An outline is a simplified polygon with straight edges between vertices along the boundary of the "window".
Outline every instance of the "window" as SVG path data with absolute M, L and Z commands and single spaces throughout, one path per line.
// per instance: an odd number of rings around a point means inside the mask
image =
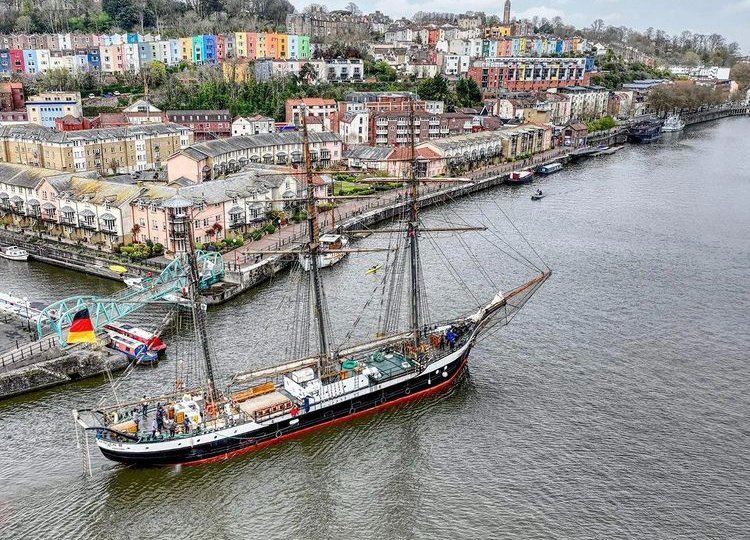
M 208 218 L 204 218 L 203 221 L 203 225 L 204 227 L 208 227 L 209 223 L 209 219 Z
M 158 221 L 154 219 L 152 222 L 152 229 L 154 230 L 158 230 L 159 228 Z

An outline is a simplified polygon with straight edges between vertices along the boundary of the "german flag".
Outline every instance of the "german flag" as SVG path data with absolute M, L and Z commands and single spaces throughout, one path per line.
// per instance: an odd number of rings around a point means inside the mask
M 74 315 L 67 338 L 67 344 L 84 343 L 96 343 L 97 340 L 90 317 L 89 310 L 85 308 Z

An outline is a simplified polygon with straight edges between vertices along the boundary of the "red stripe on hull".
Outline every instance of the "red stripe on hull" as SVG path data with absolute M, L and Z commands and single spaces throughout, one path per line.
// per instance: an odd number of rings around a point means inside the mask
M 357 412 L 352 413 L 342 417 L 330 420 L 266 441 L 240 449 L 231 451 L 221 455 L 183 463 L 181 464 L 190 466 L 205 464 L 220 461 L 224 461 L 240 455 L 266 447 L 323 427 L 329 426 L 361 416 L 382 410 L 400 403 L 404 403 L 425 397 L 440 391 L 453 383 L 455 379 L 461 372 L 465 366 L 468 360 L 468 354 L 459 367 L 451 378 L 430 388 Z

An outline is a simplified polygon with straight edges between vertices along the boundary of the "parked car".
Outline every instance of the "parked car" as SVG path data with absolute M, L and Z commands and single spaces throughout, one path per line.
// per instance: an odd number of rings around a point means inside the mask
M 122 94 L 118 91 L 114 91 L 114 96 L 119 96 Z
M 95 94 L 91 93 L 88 96 L 88 98 L 94 98 L 96 97 Z

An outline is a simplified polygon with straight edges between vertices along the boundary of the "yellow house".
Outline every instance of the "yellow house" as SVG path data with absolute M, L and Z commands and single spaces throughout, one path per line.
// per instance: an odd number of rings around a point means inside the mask
M 282 34 L 278 34 L 278 43 L 277 58 L 282 60 L 286 60 L 289 56 L 288 39 L 288 34 L 284 33 L 280 33 Z
M 192 63 L 192 40 L 191 36 L 186 38 L 179 38 L 180 60 L 188 63 Z
M 511 29 L 510 25 L 498 25 L 500 26 L 485 27 L 485 39 L 497 39 L 501 37 L 507 37 L 511 35 Z
M 247 32 L 234 32 L 235 40 L 235 53 L 236 57 L 241 58 L 247 58 L 248 54 L 247 45 Z

